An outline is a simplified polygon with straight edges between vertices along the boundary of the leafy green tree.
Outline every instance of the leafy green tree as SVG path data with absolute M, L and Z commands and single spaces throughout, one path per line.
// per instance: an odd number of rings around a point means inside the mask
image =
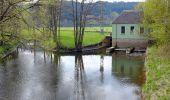
M 150 28 L 150 33 L 151 37 L 157 40 L 157 43 L 166 43 L 170 41 L 170 0 L 146 0 L 146 2 L 144 4 L 144 22 L 146 26 Z

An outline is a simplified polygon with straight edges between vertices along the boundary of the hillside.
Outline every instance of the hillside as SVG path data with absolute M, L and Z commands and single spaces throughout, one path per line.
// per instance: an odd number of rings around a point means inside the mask
M 124 10 L 129 10 L 134 9 L 134 7 L 139 3 L 137 2 L 112 2 L 114 3 L 108 2 L 100 2 L 102 1 L 94 3 L 93 4 L 94 6 L 93 7 L 90 11 L 88 17 L 90 17 L 90 22 L 89 20 L 88 26 L 99 26 L 99 21 L 96 19 L 99 19 L 101 15 L 103 15 L 103 25 L 105 26 L 109 26 L 114 19 Z M 63 5 L 64 5 L 63 7 L 62 22 L 62 26 L 72 26 L 72 15 L 71 11 L 72 13 L 71 4 L 73 2 L 69 1 L 65 1 Z M 101 14 L 101 10 L 102 12 L 103 14 Z

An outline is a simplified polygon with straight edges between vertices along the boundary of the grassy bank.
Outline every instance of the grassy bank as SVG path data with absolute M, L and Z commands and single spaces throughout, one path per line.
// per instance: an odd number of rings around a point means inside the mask
M 102 34 L 98 32 L 95 31 L 95 28 L 98 29 L 100 28 L 96 27 L 94 28 L 88 28 L 87 27 L 88 31 L 85 31 L 83 43 L 83 46 L 85 46 L 98 43 L 104 39 L 105 35 L 107 35 L 110 33 L 106 33 Z M 53 43 L 52 39 L 49 38 L 48 36 L 49 36 L 47 32 L 47 34 L 43 34 L 38 31 L 37 31 L 33 33 L 33 31 L 31 30 L 27 31 L 29 30 L 23 30 L 22 32 L 22 36 L 25 38 L 30 39 L 35 38 L 41 40 L 43 45 L 46 47 L 49 46 L 48 48 L 53 48 L 55 44 Z M 61 45 L 64 47 L 72 48 L 75 47 L 74 44 L 74 37 L 73 28 L 71 27 L 65 27 L 61 28 L 60 38 L 61 42 Z M 48 37 L 44 40 L 42 40 L 42 38 L 44 39 L 44 37 Z
M 105 35 L 103 35 L 97 32 L 85 32 L 84 36 L 83 45 L 84 46 L 90 45 L 93 44 L 98 43 L 104 39 Z M 74 36 L 72 31 L 67 31 L 69 32 L 63 31 L 61 31 L 61 43 L 63 47 L 72 47 L 70 48 L 74 47 Z
M 89 31 L 93 32 L 94 30 L 94 32 L 98 31 L 99 32 L 100 31 L 100 27 L 87 27 L 86 26 L 85 31 Z M 73 30 L 73 27 L 61 27 L 61 30 L 64 31 L 68 31 Z M 104 31 L 107 32 L 112 32 L 112 27 L 104 27 Z
M 148 48 L 146 61 L 145 64 L 146 69 L 147 73 L 146 78 L 147 76 L 146 82 L 143 88 L 143 91 L 146 98 L 146 100 L 169 100 L 170 96 L 170 44 L 165 44 L 167 45 L 163 45 L 156 47 L 157 46 L 153 46 L 149 48 Z

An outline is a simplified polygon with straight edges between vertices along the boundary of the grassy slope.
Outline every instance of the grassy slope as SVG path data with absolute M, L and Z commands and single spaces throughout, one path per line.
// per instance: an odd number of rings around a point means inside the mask
M 105 35 L 108 35 L 107 34 L 106 32 L 104 35 L 99 33 L 100 32 L 96 32 L 96 29 L 101 29 L 98 27 L 94 27 L 92 28 L 87 28 L 86 31 L 88 32 L 85 32 L 84 37 L 83 46 L 89 45 L 92 44 L 98 43 L 102 40 L 104 39 Z M 61 38 L 60 36 L 61 40 L 61 43 L 63 47 L 73 48 L 74 46 L 74 40 L 73 27 L 62 27 L 61 30 L 61 36 L 60 34 Z M 33 35 L 32 35 L 31 31 L 25 30 L 23 30 L 22 33 L 23 36 L 28 38 L 32 38 L 36 36 Z M 50 41 L 53 39 L 47 39 L 47 41 L 45 41 L 45 44 L 49 45 L 51 44 L 55 44 L 51 42 L 53 41 Z M 36 30 L 36 35 L 37 37 L 41 38 L 42 34 L 41 36 L 40 33 L 37 31 Z M 110 28 L 112 27 L 107 27 L 108 30 L 112 29 Z M 50 47 L 52 47 L 51 45 Z M 51 43 L 48 43 L 49 42 Z
M 170 45 L 164 45 L 162 46 L 157 46 L 159 47 L 154 46 L 149 48 L 147 52 L 147 56 L 145 64 L 147 72 L 147 78 L 146 83 L 143 89 L 143 91 L 147 100 L 169 100 L 170 98 Z
M 84 46 L 97 43 L 101 41 L 104 37 L 106 35 L 99 34 L 101 33 L 93 32 L 85 32 L 83 43 Z M 74 47 L 74 39 L 73 32 L 71 31 L 61 31 L 61 40 L 62 46 L 67 47 Z
M 100 31 L 100 27 L 86 27 L 85 31 Z M 104 31 L 107 32 L 112 32 L 112 27 L 104 27 Z M 61 30 L 63 30 L 68 31 L 66 30 L 70 31 L 68 30 L 73 30 L 73 27 L 62 27 Z

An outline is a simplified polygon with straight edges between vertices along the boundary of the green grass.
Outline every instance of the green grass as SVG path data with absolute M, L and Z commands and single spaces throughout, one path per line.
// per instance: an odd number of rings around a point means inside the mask
M 83 46 L 85 46 L 98 43 L 104 39 L 105 35 L 103 35 L 97 32 L 85 32 L 83 43 Z M 63 47 L 67 47 L 72 48 L 74 47 L 74 36 L 72 31 L 61 31 L 61 43 Z
M 85 46 L 98 43 L 104 39 L 105 35 L 108 35 L 108 32 L 103 33 L 105 34 L 100 34 L 98 31 L 97 33 L 95 29 L 100 29 L 99 27 L 95 27 L 89 28 L 90 27 L 86 28 L 89 30 L 86 30 L 84 35 L 83 46 Z M 60 38 L 61 40 L 61 45 L 64 47 L 70 48 L 74 48 L 75 47 L 74 44 L 74 38 L 73 27 L 62 27 L 61 30 Z M 33 32 L 33 31 L 23 30 L 22 32 L 22 36 L 28 39 L 34 38 L 35 38 L 35 37 L 40 39 L 38 40 L 42 40 L 46 35 L 47 37 L 48 32 L 47 34 L 41 34 L 41 33 L 37 31 L 36 30 L 34 35 Z M 54 47 L 54 43 L 51 41 L 53 40 L 48 38 L 43 41 L 42 42 L 42 43 L 45 47 L 52 48 Z M 109 29 L 110 29 L 110 27 L 106 27 Z
M 159 47 L 154 46 L 150 47 L 147 52 L 147 56 L 145 64 L 146 69 L 147 73 L 146 78 L 147 76 L 146 82 L 143 88 L 144 95 L 146 98 L 146 100 L 169 100 L 170 96 L 170 45 L 166 44 L 167 45 L 157 46 Z
M 100 27 L 87 27 L 86 26 L 85 31 L 96 31 L 94 32 L 99 31 L 100 31 Z M 73 27 L 61 27 L 61 30 L 65 31 L 69 31 L 73 30 Z M 104 31 L 107 32 L 112 32 L 112 27 L 104 27 Z

